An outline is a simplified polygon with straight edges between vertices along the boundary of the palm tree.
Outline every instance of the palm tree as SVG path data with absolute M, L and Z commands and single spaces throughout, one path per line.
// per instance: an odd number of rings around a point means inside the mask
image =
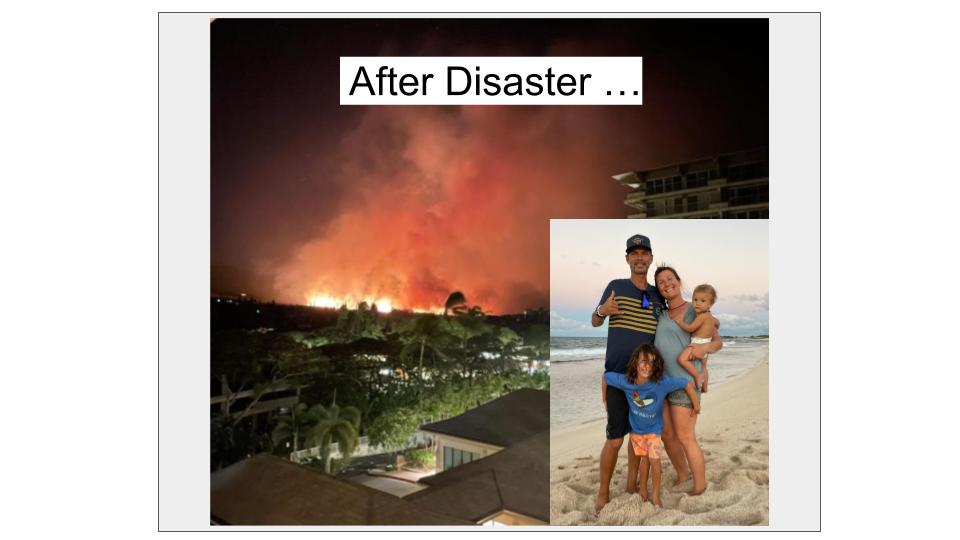
M 523 342 L 521 337 L 511 329 L 507 327 L 501 327 L 496 334 L 496 338 L 500 345 L 500 372 L 507 371 L 508 365 L 512 363 L 518 348 Z M 511 364 L 509 367 L 513 367 Z
M 337 443 L 342 457 L 349 457 L 359 443 L 359 429 L 361 417 L 361 412 L 357 408 L 349 406 L 341 408 L 334 403 L 329 408 L 319 404 L 313 406 L 308 413 L 316 422 L 308 432 L 306 446 L 320 446 L 325 472 L 330 473 L 332 460 L 329 450 L 330 443 Z
M 303 403 L 298 403 L 291 409 L 289 414 L 278 417 L 278 421 L 276 426 L 272 433 L 272 442 L 277 446 L 292 439 L 292 452 L 297 452 L 299 449 L 299 442 L 301 435 L 307 433 L 315 422 L 308 411 L 307 405 Z
M 402 358 L 409 358 L 414 355 L 418 355 L 418 377 L 420 381 L 421 392 L 423 383 L 423 365 L 426 352 L 430 351 L 434 358 L 443 358 L 443 353 L 437 345 L 439 340 L 443 337 L 444 333 L 438 316 L 430 314 L 425 314 L 420 316 L 401 330 L 402 339 L 405 344 L 400 354 Z
M 549 346 L 549 326 L 544 324 L 534 324 L 528 330 L 523 338 L 524 346 L 528 351 L 528 360 L 527 369 L 532 372 L 534 363 L 539 360 L 548 360 L 550 355 Z
M 467 305 L 466 299 L 463 293 L 459 291 L 453 291 L 448 297 L 445 303 L 444 312 L 444 316 L 448 316 L 448 312 L 452 311 L 455 313 L 459 313 L 467 309 Z
M 467 345 L 470 340 L 477 337 L 488 333 L 492 331 L 493 327 L 481 318 L 461 314 L 456 317 L 444 318 L 444 330 L 458 342 L 460 355 L 460 367 L 464 376 L 467 377 L 471 376 L 472 370 L 468 360 L 468 354 Z

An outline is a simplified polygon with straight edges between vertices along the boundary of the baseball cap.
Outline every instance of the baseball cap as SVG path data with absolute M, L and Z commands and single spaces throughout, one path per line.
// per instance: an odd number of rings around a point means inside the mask
M 626 252 L 628 253 L 634 249 L 643 248 L 648 250 L 652 252 L 652 249 L 650 239 L 643 235 L 637 234 L 632 236 L 627 240 L 626 245 Z

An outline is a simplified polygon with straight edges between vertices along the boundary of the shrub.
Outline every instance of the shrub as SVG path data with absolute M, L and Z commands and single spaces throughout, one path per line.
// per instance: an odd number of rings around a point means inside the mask
M 434 453 L 430 450 L 418 449 L 413 449 L 406 452 L 404 455 L 405 460 L 412 466 L 419 469 L 431 469 L 435 467 L 436 463 L 436 458 Z

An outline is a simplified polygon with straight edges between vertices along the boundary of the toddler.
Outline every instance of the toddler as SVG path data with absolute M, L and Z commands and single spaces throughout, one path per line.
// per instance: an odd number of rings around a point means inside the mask
M 698 389 L 702 392 L 707 392 L 709 378 L 706 355 L 702 360 L 702 373 L 698 372 L 693 363 L 692 346 L 710 343 L 716 333 L 720 322 L 711 314 L 710 310 L 718 297 L 714 287 L 708 284 L 701 284 L 694 289 L 692 303 L 697 316 L 689 325 L 682 321 L 677 322 L 678 326 L 692 335 L 690 346 L 683 350 L 678 358 L 678 364 L 694 377 Z

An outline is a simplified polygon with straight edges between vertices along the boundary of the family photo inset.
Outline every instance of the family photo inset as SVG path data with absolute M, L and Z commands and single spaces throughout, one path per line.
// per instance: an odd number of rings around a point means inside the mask
M 552 525 L 768 525 L 768 351 L 769 335 L 768 222 L 764 220 L 551 220 L 551 316 L 550 339 L 551 412 L 550 517 Z

